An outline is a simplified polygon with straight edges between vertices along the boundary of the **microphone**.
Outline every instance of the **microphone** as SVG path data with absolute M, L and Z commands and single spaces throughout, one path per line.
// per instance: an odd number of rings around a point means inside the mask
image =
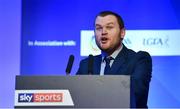
M 88 74 L 93 74 L 93 63 L 94 59 L 93 55 L 90 54 L 88 60 Z
M 66 75 L 69 75 L 71 71 L 74 60 L 74 55 L 70 55 L 69 58 L 68 63 L 66 69 Z

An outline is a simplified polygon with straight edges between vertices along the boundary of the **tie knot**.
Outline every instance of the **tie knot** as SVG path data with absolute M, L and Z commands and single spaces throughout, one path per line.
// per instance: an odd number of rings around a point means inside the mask
M 106 63 L 106 64 L 110 64 L 110 61 L 114 59 L 110 56 L 111 57 L 105 57 L 104 59 Z

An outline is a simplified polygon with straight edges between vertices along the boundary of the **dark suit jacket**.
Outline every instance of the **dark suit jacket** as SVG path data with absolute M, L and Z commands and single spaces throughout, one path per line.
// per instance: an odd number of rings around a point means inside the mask
M 141 108 L 147 108 L 147 101 L 148 97 L 149 85 L 151 79 L 152 65 L 152 60 L 149 54 L 146 52 L 141 51 L 137 52 L 137 53 L 123 46 L 123 48 L 122 50 L 115 59 L 111 67 L 110 74 L 108 75 L 131 75 L 131 83 L 133 87 L 135 98 L 136 103 L 136 107 Z M 96 56 L 94 56 L 93 70 L 93 74 L 95 75 L 99 75 L 100 74 L 100 70 L 102 58 L 101 54 Z M 80 65 L 77 74 L 80 75 L 84 75 L 88 74 L 88 57 L 80 62 Z

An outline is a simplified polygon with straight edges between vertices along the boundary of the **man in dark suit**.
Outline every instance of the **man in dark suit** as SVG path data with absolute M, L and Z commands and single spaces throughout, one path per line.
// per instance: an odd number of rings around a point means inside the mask
M 109 11 L 103 11 L 97 15 L 95 22 L 95 38 L 97 46 L 100 48 L 102 52 L 101 55 L 93 56 L 94 61 L 93 62 L 93 69 L 92 74 L 97 75 L 131 75 L 131 83 L 133 87 L 135 97 L 135 101 L 136 107 L 141 108 L 147 108 L 147 101 L 148 97 L 149 85 L 151 79 L 152 65 L 152 61 L 150 55 L 146 52 L 142 51 L 138 52 L 137 53 L 129 49 L 124 45 L 123 45 L 122 41 L 125 35 L 125 32 L 124 23 L 121 17 L 117 14 L 113 12 Z M 80 65 L 77 74 L 80 75 L 84 75 L 88 74 L 88 57 L 80 62 Z

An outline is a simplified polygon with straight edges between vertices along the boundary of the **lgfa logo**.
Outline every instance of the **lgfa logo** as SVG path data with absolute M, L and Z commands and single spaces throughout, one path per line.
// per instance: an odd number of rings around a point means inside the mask
M 63 102 L 63 93 L 19 93 L 18 96 L 18 102 L 28 102 L 26 103 L 33 102 Z
M 159 37 L 155 38 L 151 37 L 149 38 L 144 38 L 143 41 L 143 45 L 147 46 L 145 45 L 152 46 L 168 46 L 169 44 L 168 45 L 169 39 L 168 37 L 158 38 Z

